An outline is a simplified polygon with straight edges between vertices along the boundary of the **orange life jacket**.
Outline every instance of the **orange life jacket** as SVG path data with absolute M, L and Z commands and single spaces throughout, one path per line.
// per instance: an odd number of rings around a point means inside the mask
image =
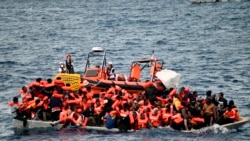
M 193 124 L 200 123 L 204 123 L 205 122 L 204 118 L 198 117 L 192 117 L 191 121 Z
M 65 85 L 63 80 L 58 80 L 56 79 L 52 82 L 54 82 L 54 85 L 56 85 L 60 87 L 66 86 Z
M 139 130 L 141 128 L 146 128 L 148 123 L 148 116 L 147 118 L 146 114 L 144 119 L 141 118 L 140 114 L 138 114 L 138 126 Z
M 98 105 L 98 107 L 96 103 L 94 106 L 94 111 L 97 112 L 95 113 L 99 115 L 102 111 L 103 107 L 102 105 Z
M 235 119 L 236 115 L 235 111 L 234 110 L 228 111 L 230 110 L 226 110 L 224 114 L 224 116 L 226 116 L 231 119 Z
M 177 90 L 175 87 L 169 94 L 169 98 L 172 99 L 174 98 L 172 97 L 176 94 Z
M 66 91 L 72 92 L 72 90 L 70 86 L 62 86 L 62 88 L 65 92 Z
M 241 120 L 240 119 L 239 113 L 237 108 L 232 108 L 233 111 L 235 111 L 235 120 L 237 121 Z
M 172 120 L 177 124 L 181 124 L 179 123 L 183 122 L 183 118 L 182 118 L 180 113 L 175 114 L 177 115 L 172 116 Z

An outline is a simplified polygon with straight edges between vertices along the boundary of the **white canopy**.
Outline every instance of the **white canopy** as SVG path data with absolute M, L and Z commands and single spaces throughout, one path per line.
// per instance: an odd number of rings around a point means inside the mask
M 166 70 L 162 70 L 156 73 L 157 79 L 158 77 L 167 89 L 172 88 L 177 88 L 177 87 L 179 83 L 180 77 L 181 75 L 175 72 L 175 71 L 164 69 Z

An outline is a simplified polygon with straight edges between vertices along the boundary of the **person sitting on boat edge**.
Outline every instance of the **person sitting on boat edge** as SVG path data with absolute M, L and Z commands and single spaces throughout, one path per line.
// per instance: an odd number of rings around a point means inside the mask
M 116 78 L 115 70 L 113 66 L 113 63 L 112 62 L 108 62 L 107 72 L 106 72 L 108 76 L 108 80 L 115 80 Z
M 236 122 L 234 121 L 239 121 L 239 114 L 237 108 L 234 104 L 234 101 L 232 100 L 230 100 L 228 106 L 227 105 L 227 109 L 223 114 L 223 115 L 218 123 L 222 125 L 222 124 L 226 124 Z
M 118 113 L 116 111 L 112 111 L 110 112 L 105 114 L 105 116 L 103 118 L 105 122 L 105 126 L 107 129 L 111 129 L 116 127 L 117 118 L 116 114 Z
M 9 101 L 8 104 L 11 108 L 11 114 L 13 119 L 15 119 L 22 120 L 23 122 L 23 127 L 26 127 L 27 123 L 27 115 L 26 117 L 25 113 L 21 113 L 20 110 L 21 105 L 20 104 L 18 100 L 18 97 L 13 97 L 13 99 L 10 103 Z
M 68 73 L 74 73 L 73 62 L 73 60 L 70 54 L 67 54 L 66 57 L 66 68 Z

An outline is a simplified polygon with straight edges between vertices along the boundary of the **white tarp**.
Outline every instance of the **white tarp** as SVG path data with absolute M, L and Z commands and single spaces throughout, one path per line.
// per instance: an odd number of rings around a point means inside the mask
M 175 71 L 164 69 L 166 70 L 162 70 L 156 73 L 157 79 L 158 77 L 167 89 L 168 89 L 172 87 L 173 88 L 177 88 L 177 87 L 179 83 L 180 77 L 181 75 L 175 72 Z

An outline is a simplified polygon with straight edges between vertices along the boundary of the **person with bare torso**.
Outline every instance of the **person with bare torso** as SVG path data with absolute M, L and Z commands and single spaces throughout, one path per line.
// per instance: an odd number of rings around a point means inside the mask
M 205 122 L 205 126 L 211 126 L 216 120 L 216 116 L 217 118 L 216 113 L 216 108 L 214 104 L 212 103 L 211 98 L 207 98 L 206 101 L 206 102 L 203 107 L 203 111 Z

